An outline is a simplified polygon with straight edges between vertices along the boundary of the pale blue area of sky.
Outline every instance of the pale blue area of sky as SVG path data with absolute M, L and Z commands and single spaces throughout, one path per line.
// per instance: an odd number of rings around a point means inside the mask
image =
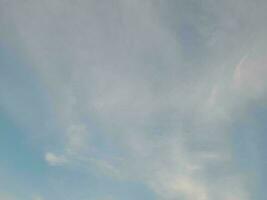
M 112 197 L 118 199 L 141 199 L 155 199 L 153 192 L 142 183 L 135 181 L 118 181 L 100 174 L 94 174 L 95 171 L 83 172 L 73 169 L 50 168 L 43 158 L 43 148 L 36 146 L 44 143 L 39 141 L 40 135 L 48 133 L 46 131 L 56 132 L 57 130 L 50 119 L 49 102 L 45 96 L 45 90 L 42 90 L 40 84 L 23 63 L 18 58 L 17 52 L 2 47 L 0 52 L 0 76 L 1 80 L 0 133 L 1 138 L 0 143 L 0 175 L 1 179 L 0 184 L 0 192 L 10 194 L 12 198 L 25 199 L 31 199 L 40 195 L 44 198 L 49 199 L 79 199 L 83 200 L 90 199 L 99 199 Z M 100 149 L 100 155 L 106 152 L 110 154 L 112 149 L 105 145 L 104 139 L 96 139 L 95 143 Z M 32 134 L 38 145 L 32 143 L 27 134 Z M 26 124 L 31 123 L 31 118 L 35 124 L 30 127 L 19 121 L 24 121 L 25 118 Z M 47 121 L 49 128 L 46 127 Z M 51 142 L 47 139 L 45 142 Z M 52 145 L 55 142 L 51 140 Z

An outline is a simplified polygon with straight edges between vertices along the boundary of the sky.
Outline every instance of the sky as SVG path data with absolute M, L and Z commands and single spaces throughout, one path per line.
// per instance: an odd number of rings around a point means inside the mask
M 205 200 L 266 200 L 267 160 L 267 123 L 267 37 L 267 2 L 263 0 L 104 0 L 0 0 L 0 200 Z

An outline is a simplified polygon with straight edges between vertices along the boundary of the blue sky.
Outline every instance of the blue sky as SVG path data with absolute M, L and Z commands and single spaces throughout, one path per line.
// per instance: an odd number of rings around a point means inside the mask
M 102 1 L 92 0 L 67 1 L 53 0 L 42 1 L 38 0 L 0 0 L 0 200 L 133 200 L 137 199 L 152 200 L 265 200 L 267 142 L 266 129 L 267 108 L 266 101 L 267 82 L 265 76 L 267 72 L 266 14 L 267 3 L 262 0 L 224 0 L 165 0 L 106 0 Z

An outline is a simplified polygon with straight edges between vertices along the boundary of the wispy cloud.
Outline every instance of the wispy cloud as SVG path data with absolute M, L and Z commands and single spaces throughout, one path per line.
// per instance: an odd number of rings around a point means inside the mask
M 241 87 L 242 83 L 242 70 L 243 64 L 247 58 L 249 56 L 247 55 L 243 56 L 242 58 L 235 68 L 234 77 L 234 83 L 236 88 L 239 89 Z
M 236 106 L 232 84 L 241 89 L 245 80 L 243 65 L 249 60 L 248 55 L 242 56 L 245 47 L 234 47 L 245 43 L 244 46 L 248 45 L 249 31 L 241 25 L 247 20 L 242 11 L 230 1 L 222 2 L 217 6 L 208 1 L 196 6 L 190 1 L 169 2 L 153 1 L 106 1 L 102 4 L 96 1 L 78 1 L 75 5 L 70 1 L 48 0 L 7 3 L 6 7 L 12 13 L 10 19 L 17 31 L 17 36 L 21 42 L 27 56 L 42 83 L 46 86 L 59 130 L 58 137 L 60 141 L 50 149 L 46 147 L 44 158 L 50 166 L 74 165 L 81 170 L 90 170 L 92 165 L 115 178 L 140 181 L 152 189 L 160 199 L 213 200 L 245 200 L 250 199 L 245 180 L 246 174 L 238 172 L 232 151 L 233 147 L 229 134 L 228 123 L 235 120 L 235 115 L 231 109 Z M 241 54 L 242 58 L 237 66 L 233 64 Z M 264 82 L 259 73 L 254 73 L 257 78 Z M 52 153 L 55 148 L 59 154 Z M 244 6 L 245 11 L 250 6 Z M 190 15 L 184 9 L 190 10 Z M 248 75 L 250 81 L 255 81 Z
M 63 156 L 58 156 L 53 153 L 47 152 L 45 155 L 45 159 L 49 165 L 55 166 L 60 165 L 62 165 L 66 163 L 67 161 L 65 157 Z

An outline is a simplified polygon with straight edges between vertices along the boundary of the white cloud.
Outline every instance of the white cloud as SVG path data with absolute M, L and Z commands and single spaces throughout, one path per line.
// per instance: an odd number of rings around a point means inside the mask
M 251 41 L 247 41 L 247 34 L 239 24 L 248 20 L 241 9 L 230 1 L 220 2 L 220 6 L 213 7 L 213 2 L 206 1 L 204 8 L 199 10 L 200 14 L 189 13 L 193 16 L 179 14 L 185 12 L 179 6 L 161 2 L 145 1 L 105 1 L 106 7 L 96 1 L 78 1 L 75 9 L 70 1 L 31 1 L 24 3 L 8 4 L 19 38 L 40 79 L 47 88 L 55 113 L 58 125 L 62 130 L 59 137 L 64 144 L 59 151 L 64 153 L 60 156 L 50 152 L 45 153 L 45 160 L 51 165 L 78 164 L 87 169 L 88 165 L 92 165 L 117 177 L 124 177 L 141 181 L 153 189 L 163 199 L 176 199 L 180 197 L 187 200 L 236 199 L 247 199 L 245 184 L 238 184 L 238 189 L 227 188 L 224 195 L 220 190 L 229 181 L 225 179 L 235 176 L 234 181 L 238 183 L 245 174 L 236 174 L 227 127 L 228 120 L 235 120 L 233 106 L 241 110 L 243 105 L 230 97 L 240 97 L 232 87 L 234 64 L 243 55 L 245 47 L 234 47 L 242 44 L 249 46 Z M 244 76 L 243 65 L 250 59 L 243 57 L 234 72 L 234 84 L 241 88 L 245 77 L 252 83 L 259 78 L 259 86 L 265 83 L 259 72 L 252 71 L 260 67 L 254 67 Z M 109 145 L 119 151 L 119 155 L 100 148 L 95 142 L 98 137 L 106 140 Z M 198 38 L 185 38 L 191 35 L 189 33 L 182 39 L 179 33 L 186 30 L 182 28 L 184 23 L 190 25 Z M 187 43 L 183 47 L 183 42 L 195 39 L 204 40 L 200 47 Z M 192 55 L 185 55 L 185 48 L 191 48 Z M 177 16 L 171 12 L 171 6 L 177 7 Z M 193 49 L 199 47 L 199 52 L 193 55 Z M 246 1 L 245 10 L 249 9 L 250 2 Z M 227 13 L 231 13 L 232 19 Z
M 49 152 L 48 151 L 45 155 L 45 159 L 49 165 L 53 166 L 62 165 L 66 163 L 67 161 L 65 157 L 63 156 L 58 156 L 53 153 Z
M 265 95 L 264 91 L 267 87 L 267 81 L 263 78 L 263 74 L 267 73 L 267 69 L 266 64 L 267 62 L 264 56 L 261 56 L 257 55 L 262 53 L 257 50 L 255 50 L 250 53 L 251 54 L 246 55 L 241 59 L 240 63 L 236 66 L 235 71 L 234 82 L 236 89 L 238 89 L 241 93 L 253 98 L 259 98 Z

